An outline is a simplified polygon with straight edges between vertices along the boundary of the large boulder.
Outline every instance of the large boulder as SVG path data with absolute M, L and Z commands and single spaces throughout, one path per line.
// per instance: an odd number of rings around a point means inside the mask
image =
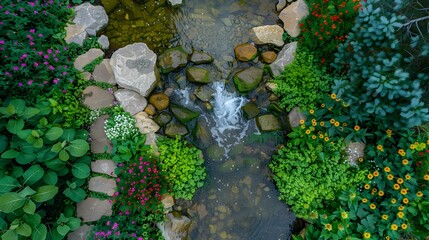
M 299 22 L 309 14 L 309 12 L 308 7 L 304 0 L 298 0 L 287 7 L 283 9 L 279 15 L 279 18 L 283 21 L 284 25 L 284 27 L 283 27 L 286 31 L 291 37 L 298 37 L 300 33 L 300 31 Z
M 136 121 L 136 127 L 139 128 L 140 133 L 144 134 L 153 133 L 157 132 L 160 128 L 145 112 L 142 112 L 138 113 L 134 116 Z
M 187 135 L 189 132 L 187 128 L 184 124 L 178 123 L 170 123 L 165 127 L 164 134 L 167 136 L 172 138 L 176 136 L 176 135 L 183 136 Z
M 83 27 L 87 33 L 91 36 L 95 36 L 98 31 L 107 26 L 109 18 L 105 10 L 102 6 L 94 6 L 87 2 L 74 8 L 75 16 L 72 21 L 77 25 Z
M 126 111 L 133 115 L 137 114 L 137 113 L 142 111 L 146 108 L 147 104 L 147 99 L 142 96 L 138 93 L 134 91 L 126 89 L 120 89 L 114 93 L 115 98 L 117 99 L 121 106 Z
M 251 39 L 257 44 L 273 44 L 277 46 L 282 46 L 284 45 L 283 36 L 282 36 L 284 31 L 283 28 L 277 25 L 264 25 L 266 26 L 253 27 L 250 31 Z
M 198 67 L 188 67 L 186 70 L 186 74 L 187 78 L 190 82 L 201 83 L 210 83 L 209 72 L 207 69 Z
M 235 74 L 233 78 L 236 86 L 239 92 L 243 93 L 244 92 L 248 92 L 256 88 L 262 80 L 263 70 L 252 66 L 246 69 L 240 71 Z
M 264 115 L 258 116 L 256 119 L 256 123 L 258 127 L 258 129 L 262 132 L 277 131 L 282 129 L 282 124 L 280 119 L 276 116 L 272 114 L 266 114 Z
M 207 125 L 206 121 L 203 120 L 203 118 L 199 118 L 197 121 L 197 122 L 193 131 L 193 135 L 197 146 L 201 149 L 204 149 L 208 147 L 212 144 L 213 140 L 213 138 L 209 129 Z
M 206 53 L 196 50 L 194 50 L 191 56 L 190 61 L 196 64 L 200 64 L 209 63 L 213 62 L 213 57 Z
M 156 94 L 152 94 L 149 99 L 149 103 L 153 105 L 157 110 L 161 110 L 160 111 L 165 109 L 168 108 L 169 104 L 169 98 L 166 94 L 162 93 L 154 93 Z
M 287 1 L 285 0 L 279 0 L 277 4 L 276 5 L 276 9 L 277 11 L 281 11 L 286 5 Z M 293 1 L 291 0 L 290 0 L 288 1 Z
M 163 73 L 168 73 L 180 67 L 185 67 L 188 61 L 188 53 L 183 49 L 184 48 L 180 46 L 178 47 L 177 47 L 165 50 L 159 57 L 158 60 L 158 66 L 162 74 Z
M 159 224 L 157 224 L 158 228 L 160 229 L 165 240 L 183 240 L 188 239 L 188 232 L 191 225 L 191 220 L 185 216 L 181 215 L 177 216 L 177 214 L 168 213 L 167 215 L 166 213 L 166 219 L 163 223 Z
M 121 48 L 114 52 L 110 60 L 110 64 L 113 70 L 118 85 L 124 88 L 136 91 L 146 98 L 155 87 L 159 79 L 159 74 L 156 65 L 157 56 L 153 51 L 149 49 L 145 43 L 135 43 Z
M 196 118 L 201 114 L 199 113 L 182 106 L 174 104 L 170 104 L 170 109 L 173 114 L 180 122 L 185 123 L 186 123 Z
M 64 37 L 65 42 L 69 44 L 74 43 L 78 44 L 82 46 L 84 41 L 84 40 L 88 38 L 88 34 L 83 26 L 73 25 L 68 23 L 64 28 L 66 32 L 66 34 L 65 39 Z
M 241 61 L 249 61 L 254 59 L 257 55 L 257 51 L 256 47 L 251 44 L 247 43 L 242 44 L 238 45 L 234 48 L 234 52 L 235 54 L 237 59 Z
M 286 66 L 290 64 L 294 60 L 297 47 L 297 42 L 292 42 L 287 44 L 286 44 L 278 54 L 276 59 L 272 64 L 271 62 L 270 67 L 274 76 L 278 76 L 283 71 Z

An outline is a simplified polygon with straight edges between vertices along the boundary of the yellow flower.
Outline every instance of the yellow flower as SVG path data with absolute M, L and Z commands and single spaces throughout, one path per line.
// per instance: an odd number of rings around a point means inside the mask
M 391 227 L 392 230 L 395 231 L 399 228 L 398 227 L 396 224 L 392 224 Z
M 356 125 L 355 127 L 354 125 L 354 130 L 357 131 L 361 130 L 360 129 L 360 126 Z
M 407 189 L 401 189 L 400 193 L 403 195 L 406 195 L 407 193 Z
M 391 167 L 386 166 L 385 168 L 384 166 L 384 171 L 388 173 L 388 171 L 389 173 L 391 169 L 389 168 Z
M 374 210 L 375 208 L 376 210 L 376 205 L 374 204 L 370 204 L 370 209 Z
M 317 122 L 312 122 L 312 126 L 317 126 Z
M 301 125 L 305 123 L 306 122 L 302 119 L 300 120 L 299 121 L 299 122 Z
M 310 114 L 314 114 L 315 111 L 312 109 L 310 110 L 309 111 Z
M 363 232 L 365 233 L 363 235 L 365 239 L 369 239 L 371 236 L 371 234 L 367 232 Z
M 388 236 L 385 237 L 386 240 L 390 240 L 391 238 Z
M 325 108 L 326 105 L 323 103 L 321 105 L 322 108 Z
M 408 198 L 405 198 L 401 201 L 405 204 L 408 204 L 409 202 Z
M 403 159 L 402 162 L 403 165 L 408 165 L 408 160 L 407 159 Z
M 370 178 L 370 180 L 373 179 L 373 176 L 370 172 L 367 176 L 369 180 Z
M 330 123 L 333 124 L 335 123 L 335 119 L 331 118 L 333 119 L 330 119 Z
M 426 143 L 429 144 L 429 140 L 428 139 Z
M 402 225 L 401 223 L 401 228 L 404 230 L 408 229 L 407 228 L 407 226 L 404 222 Z
M 398 214 L 397 214 L 399 218 L 403 219 L 402 218 L 404 217 L 404 213 L 402 212 L 398 212 Z
M 419 190 L 416 194 L 417 197 L 422 197 L 423 195 L 424 194 L 420 191 Z
M 364 159 L 361 157 L 359 158 L 358 159 L 359 162 L 363 162 Z
M 336 99 L 336 97 L 337 97 L 335 93 L 333 93 L 330 95 L 331 99 Z
M 325 141 L 329 141 L 329 137 L 325 137 L 324 139 Z
M 365 198 L 363 198 L 362 201 L 363 203 L 367 203 L 368 200 Z
M 368 190 L 369 188 L 370 190 L 370 185 L 369 184 L 365 184 L 364 187 L 364 188 Z
M 334 124 L 335 127 L 338 127 L 340 124 L 337 120 Z
M 398 178 L 397 181 L 398 184 L 401 184 L 405 181 L 401 178 Z
M 412 177 L 408 174 L 405 175 L 406 180 L 410 180 L 411 178 Z
M 394 184 L 394 188 L 395 190 L 399 190 L 400 189 L 400 185 L 398 184 Z
M 405 152 L 403 149 L 399 149 L 398 152 L 399 155 L 401 156 L 405 156 L 406 153 Z
M 402 211 L 406 208 L 403 206 L 399 206 L 398 209 L 400 211 Z
M 416 147 L 416 145 L 415 144 L 411 144 L 410 146 L 411 147 L 409 148 L 414 150 Z
M 380 197 L 384 195 L 384 191 L 380 190 L 378 193 L 378 194 Z
M 323 134 L 319 134 L 319 138 L 324 138 L 324 135 Z
M 322 128 L 325 124 L 325 121 L 324 123 L 323 121 L 319 123 L 321 127 L 322 125 Z
M 390 174 L 387 176 L 388 180 L 393 180 L 394 176 L 391 174 Z
M 383 146 L 381 145 L 377 145 L 377 149 L 382 152 L 384 151 Z
M 388 215 L 384 214 L 383 213 L 382 218 L 383 220 L 387 220 L 388 219 Z
M 374 174 L 373 172 L 374 177 L 378 177 L 379 176 L 379 172 L 378 171 L 374 171 Z
M 429 175 L 427 174 L 424 175 L 424 180 L 429 181 Z
M 347 123 L 342 123 L 342 126 L 346 127 L 347 125 Z
M 391 137 L 392 134 L 392 130 L 388 129 L 386 131 L 387 136 L 390 137 Z
M 341 213 L 341 217 L 344 219 L 347 219 L 348 217 L 348 213 L 344 211 L 344 212 Z
M 394 204 L 395 204 L 397 200 L 394 198 L 392 198 L 391 203 Z
M 344 226 L 342 224 L 338 224 L 338 230 L 343 231 L 344 231 Z
M 311 132 L 308 128 L 305 132 L 306 134 L 310 134 Z
M 311 137 L 313 140 L 317 138 L 317 136 L 316 135 L 312 135 L 312 137 Z
M 331 231 L 332 229 L 332 225 L 330 224 L 325 224 L 325 229 L 328 229 L 326 230 Z
M 372 191 L 373 195 L 376 191 L 377 192 L 378 189 L 377 188 L 373 188 Z

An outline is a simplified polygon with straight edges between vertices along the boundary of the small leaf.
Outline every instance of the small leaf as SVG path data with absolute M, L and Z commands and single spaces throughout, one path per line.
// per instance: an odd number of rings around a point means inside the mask
M 57 153 L 59 153 L 63 147 L 62 146 L 62 142 L 58 142 L 52 146 L 51 151 Z
M 82 201 L 84 200 L 86 196 L 86 192 L 81 188 L 72 189 L 70 188 L 66 188 L 63 193 L 66 196 L 72 200 L 77 203 Z
M 32 230 L 30 226 L 26 223 L 24 223 L 20 225 L 19 226 L 16 230 L 16 233 L 23 236 L 27 237 L 31 236 Z
M 65 149 L 62 149 L 59 153 L 59 159 L 63 161 L 68 161 L 70 157 L 68 153 Z
M 70 228 L 71 231 L 73 231 L 80 227 L 81 221 L 79 218 L 71 217 L 67 223 L 67 224 Z
M 64 236 L 70 231 L 70 227 L 67 225 L 59 225 L 57 228 L 58 233 L 63 236 Z
M 44 171 L 42 167 L 39 165 L 33 165 L 24 172 L 23 176 L 24 180 L 23 185 L 31 185 L 35 183 L 40 180 L 43 176 L 44 175 Z
M 9 142 L 7 137 L 3 135 L 0 135 L 0 153 L 1 153 L 7 149 L 9 145 Z
M 18 152 L 14 149 L 10 149 L 6 151 L 1 155 L 1 158 L 10 159 L 16 158 L 19 154 L 19 152 Z
M 23 129 L 24 125 L 24 121 L 22 119 L 14 120 L 16 119 L 11 119 L 7 122 L 6 127 L 7 129 L 10 133 L 15 134 Z
M 83 163 L 75 163 L 72 167 L 72 173 L 74 177 L 81 179 L 87 178 L 90 174 L 90 167 L 87 165 Z
M 18 236 L 19 237 L 17 233 L 13 230 L 9 230 L 7 231 L 3 234 L 1 235 L 1 239 L 4 240 L 18 240 Z
M 37 192 L 30 187 L 28 186 L 26 187 L 18 193 L 21 196 L 25 198 L 26 197 L 30 195 L 32 195 L 36 193 Z
M 0 179 L 0 193 L 4 193 L 9 192 L 15 188 L 21 186 L 17 179 L 14 178 L 9 176 L 6 176 Z
M 40 187 L 35 191 L 38 192 L 31 197 L 35 202 L 44 202 L 49 200 L 53 198 L 58 192 L 58 187 L 57 187 L 53 185 L 46 185 L 41 187 Z
M 53 160 L 46 161 L 45 164 L 47 167 L 55 171 L 59 171 L 65 167 L 66 164 L 67 163 L 58 159 L 51 159 Z
M 26 107 L 25 106 L 25 101 L 21 99 L 15 99 L 9 102 L 11 103 L 9 105 L 13 106 L 17 114 L 21 114 L 23 111 L 24 113 L 24 111 Z
M 26 120 L 38 114 L 40 111 L 39 109 L 30 107 L 27 107 L 22 114 L 18 114 L 18 116 L 19 116 Z
M 25 201 L 25 198 L 21 197 L 18 193 L 14 192 L 9 192 L 1 195 L 0 196 L 0 211 L 4 212 L 5 213 L 10 213 L 20 208 L 24 205 Z
M 31 238 L 33 240 L 45 240 L 47 235 L 47 229 L 45 225 L 43 224 L 38 224 L 37 226 L 33 228 L 33 232 Z
M 42 138 L 37 138 L 33 143 L 33 145 L 32 143 L 33 147 L 38 148 L 42 148 L 44 143 L 44 142 Z
M 62 139 L 67 141 L 69 142 L 75 139 L 76 131 L 73 129 L 63 129 L 63 135 L 61 137 Z
M 25 213 L 29 214 L 33 214 L 35 213 L 36 207 L 35 203 L 29 199 L 28 199 L 26 203 L 24 205 L 22 209 Z
M 57 127 L 53 127 L 51 128 L 47 131 L 45 133 L 46 138 L 51 141 L 54 141 L 61 137 L 63 133 L 64 132 L 62 128 Z
M 32 131 L 33 130 L 27 129 L 26 130 L 22 130 L 17 133 L 18 137 L 22 139 L 23 140 L 25 140 L 31 135 Z
M 71 155 L 75 157 L 81 157 L 85 155 L 89 150 L 89 145 L 87 141 L 80 139 L 76 139 L 72 141 L 71 141 L 69 146 L 67 147 L 66 147 L 70 154 Z
M 58 183 L 58 178 L 57 174 L 53 171 L 49 170 L 47 170 L 44 175 L 43 177 L 43 181 L 47 184 L 52 185 L 56 185 L 57 181 Z

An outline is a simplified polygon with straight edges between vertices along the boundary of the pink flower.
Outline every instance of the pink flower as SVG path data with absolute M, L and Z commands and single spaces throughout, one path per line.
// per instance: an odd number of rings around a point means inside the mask
M 43 37 L 43 34 L 38 34 L 38 37 Z
M 35 29 L 30 29 L 29 32 L 31 33 L 35 33 Z
M 6 16 L 7 15 L 10 13 L 7 9 L 5 12 Z
M 21 65 L 22 67 L 26 67 L 27 66 L 26 63 L 22 63 Z
M 33 7 L 35 6 L 35 3 L 33 2 L 28 2 L 29 5 Z
M 33 82 L 33 80 L 30 80 L 26 83 L 31 86 Z
M 112 230 L 116 230 L 114 229 L 118 228 L 118 223 L 115 222 L 112 227 Z
M 18 66 L 14 66 L 13 69 L 14 71 L 18 71 L 19 69 L 19 67 Z
M 5 43 L 5 42 L 2 38 L 0 41 L 0 44 L 4 45 Z
M 59 81 L 56 77 L 53 81 L 54 84 L 58 84 Z
M 110 221 L 107 221 L 106 225 L 109 226 L 110 226 Z
M 20 81 L 18 84 L 19 87 L 22 87 L 23 85 L 22 81 L 21 83 Z
M 36 67 L 39 65 L 37 62 L 34 62 L 33 66 Z

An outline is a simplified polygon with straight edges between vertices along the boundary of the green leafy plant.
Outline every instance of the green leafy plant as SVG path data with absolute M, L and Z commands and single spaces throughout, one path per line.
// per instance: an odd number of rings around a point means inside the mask
M 204 164 L 204 160 L 202 156 L 202 151 L 193 146 L 188 146 L 186 142 L 177 137 L 173 139 L 162 137 L 164 138 L 158 138 L 159 158 L 161 163 L 160 168 L 164 171 L 168 172 L 168 179 L 172 187 L 172 195 L 177 198 L 192 199 L 197 189 L 203 186 L 206 175 Z
M 123 140 L 131 138 L 137 134 L 139 134 L 139 130 L 136 126 L 136 122 L 129 112 L 120 111 L 118 106 L 114 112 L 113 110 L 112 116 L 107 119 L 105 123 L 105 131 L 107 136 L 110 140 L 117 139 L 121 139 Z

